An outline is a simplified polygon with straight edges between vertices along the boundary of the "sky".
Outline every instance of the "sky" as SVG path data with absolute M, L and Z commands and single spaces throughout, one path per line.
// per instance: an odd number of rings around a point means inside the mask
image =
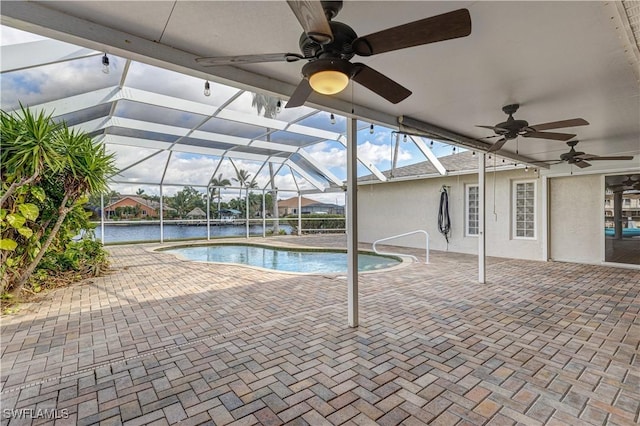
M 124 170 L 113 179 L 128 182 L 112 184 L 112 189 L 124 194 L 133 194 L 142 189 L 148 194 L 159 194 L 159 183 L 166 165 L 164 183 L 181 185 L 163 185 L 163 193 L 170 196 L 186 185 L 206 185 L 214 173 L 232 180 L 236 175 L 235 168 L 247 170 L 261 188 L 269 183 L 268 167 L 261 168 L 262 162 L 243 160 L 222 160 L 216 156 L 154 149 L 108 144 L 107 149 L 115 154 L 117 167 Z M 2 74 L 0 103 L 5 111 L 15 108 L 20 104 L 35 105 L 99 89 L 118 85 L 125 66 L 125 59 L 109 55 L 110 65 L 108 74 L 102 73 L 101 52 L 97 52 L 95 56 Z M 211 82 L 211 96 L 206 97 L 203 92 L 204 80 L 140 63 L 133 62 L 127 74 L 125 86 L 219 107 L 239 93 L 238 89 Z M 121 101 L 116 104 L 113 116 L 163 124 L 188 129 L 197 127 L 207 120 L 206 116 L 129 101 Z M 358 122 L 358 154 L 363 164 L 372 164 L 383 172 L 391 168 L 396 136 L 391 129 L 375 125 L 371 134 L 368 122 Z M 318 140 L 316 144 L 308 145 L 303 148 L 312 158 L 340 179 L 346 179 L 346 150 L 340 142 L 333 140 Z M 346 129 L 346 118 L 335 115 L 335 124 L 331 123 L 329 113 L 323 112 L 303 118 L 316 110 L 304 106 L 299 108 L 282 109 L 276 118 L 283 121 L 300 120 L 299 124 L 333 132 L 344 133 Z M 251 139 L 265 132 L 263 127 L 223 120 L 209 120 L 202 128 L 213 132 L 224 133 Z M 288 198 L 297 194 L 281 190 L 312 189 L 312 185 L 295 171 L 285 165 L 276 176 L 276 186 L 281 189 L 279 198 Z M 425 157 L 410 139 L 406 142 L 399 141 L 397 167 L 425 161 Z M 37 41 L 45 38 L 0 25 L 0 45 Z M 224 108 L 229 111 L 256 116 L 257 110 L 251 103 L 253 95 L 246 91 Z M 336 193 L 305 195 L 322 202 L 344 204 L 344 196 Z M 437 156 L 451 154 L 451 146 L 435 142 L 432 149 Z M 290 133 L 280 132 L 272 137 L 287 143 L 307 140 L 306 136 L 292 140 Z M 237 196 L 237 189 L 223 192 L 223 200 Z M 367 168 L 359 163 L 358 176 L 371 174 Z M 146 138 L 151 134 L 138 131 L 131 135 Z M 177 138 L 164 136 L 168 142 Z

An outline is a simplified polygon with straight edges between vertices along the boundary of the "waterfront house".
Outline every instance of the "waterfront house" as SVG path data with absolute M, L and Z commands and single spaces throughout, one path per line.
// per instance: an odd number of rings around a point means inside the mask
M 108 218 L 112 218 L 116 217 L 124 219 L 137 218 L 159 218 L 160 202 L 145 199 L 137 196 L 125 195 L 116 201 L 104 207 L 105 217 Z M 163 204 L 163 210 L 165 213 L 170 215 L 175 214 L 176 210 Z

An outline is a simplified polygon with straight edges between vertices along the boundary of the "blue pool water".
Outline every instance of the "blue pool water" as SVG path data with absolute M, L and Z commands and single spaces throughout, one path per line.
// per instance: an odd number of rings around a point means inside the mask
M 178 255 L 190 260 L 212 262 L 235 263 L 281 271 L 305 273 L 347 273 L 347 256 L 345 252 L 300 250 L 293 250 L 253 245 L 211 245 L 205 246 L 181 247 L 164 251 Z M 398 265 L 401 261 L 392 257 L 369 254 L 359 253 L 358 260 L 358 270 L 363 272 L 383 269 Z

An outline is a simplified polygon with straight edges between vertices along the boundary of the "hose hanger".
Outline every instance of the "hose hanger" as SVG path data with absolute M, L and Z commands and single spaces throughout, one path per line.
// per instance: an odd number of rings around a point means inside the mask
M 450 220 L 449 211 L 448 191 L 450 187 L 443 185 L 440 190 L 440 201 L 438 215 L 438 229 L 440 233 L 444 235 L 447 245 L 447 251 L 448 249 L 449 237 L 451 228 L 451 224 Z

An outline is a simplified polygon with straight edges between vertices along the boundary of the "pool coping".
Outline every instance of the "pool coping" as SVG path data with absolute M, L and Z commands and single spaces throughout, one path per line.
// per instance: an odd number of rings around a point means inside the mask
M 195 260 L 189 259 L 179 254 L 166 252 L 168 250 L 176 248 L 196 247 L 221 245 L 242 245 L 291 250 L 333 252 L 346 252 L 347 248 L 338 248 L 316 247 L 282 244 L 270 244 L 262 242 L 230 241 L 226 238 L 225 241 L 200 240 L 189 243 L 185 243 L 185 241 L 178 241 L 166 242 L 153 247 L 144 247 L 145 250 L 152 253 L 164 253 L 173 256 L 179 260 L 186 262 L 193 262 L 201 264 L 222 265 L 229 265 L 252 269 L 265 272 L 308 276 L 317 275 L 338 278 L 346 276 L 346 271 L 337 273 L 327 272 L 298 272 L 277 270 L 239 263 L 227 262 L 218 262 Z M 410 255 L 400 254 L 386 255 L 381 255 L 372 250 L 358 248 L 358 253 L 371 254 L 379 256 L 395 258 L 401 262 L 397 265 L 382 269 L 366 271 L 358 271 L 358 274 L 374 274 L 394 271 L 405 267 L 411 264 L 416 263 Z

